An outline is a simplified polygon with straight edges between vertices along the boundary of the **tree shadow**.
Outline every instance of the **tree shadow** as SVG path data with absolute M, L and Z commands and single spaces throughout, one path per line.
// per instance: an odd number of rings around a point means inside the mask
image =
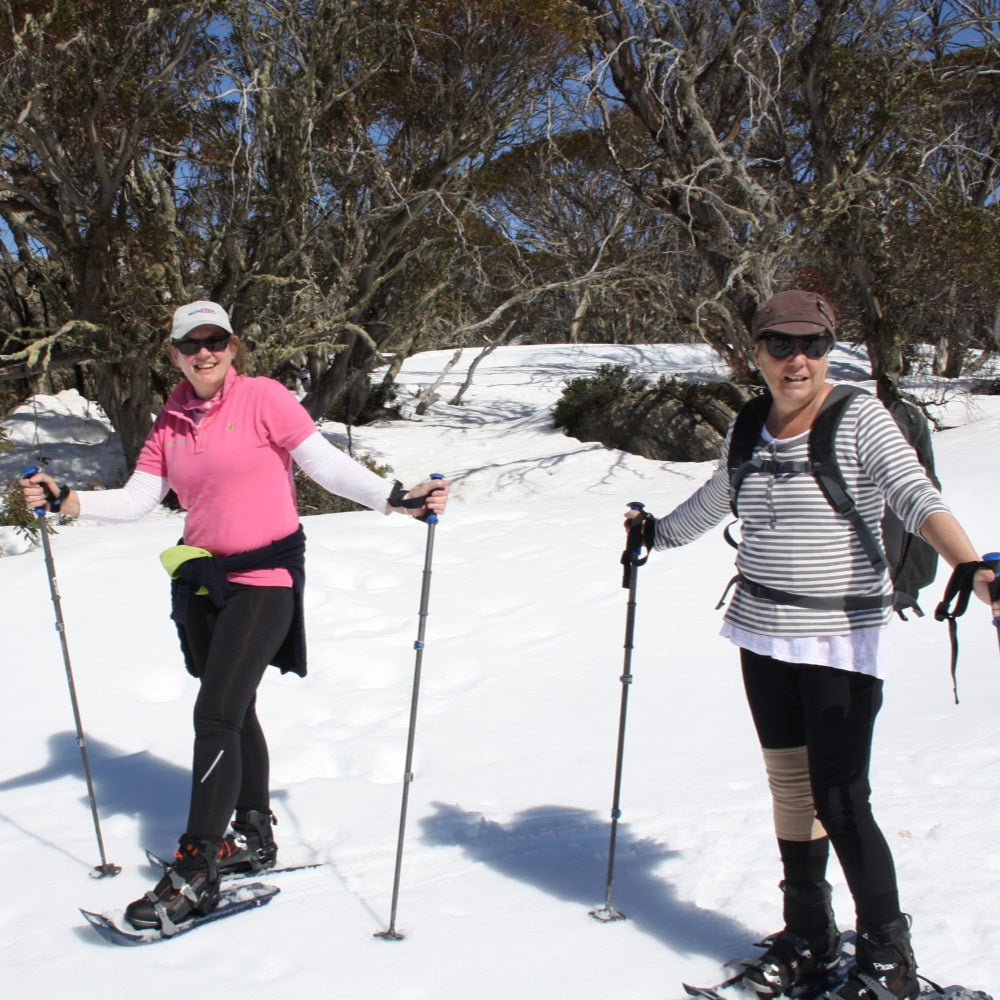
M 525 809 L 507 824 L 488 820 L 482 813 L 467 812 L 454 805 L 434 803 L 436 813 L 421 819 L 423 842 L 436 846 L 459 846 L 469 857 L 561 899 L 577 902 L 591 911 L 605 908 L 610 826 L 594 812 L 553 805 Z M 680 899 L 675 888 L 654 871 L 664 859 L 679 857 L 679 853 L 650 838 L 634 839 L 622 824 L 618 824 L 610 906 L 625 913 L 627 919 L 677 952 L 704 955 L 723 963 L 744 947 L 754 932 L 734 920 Z
M 99 820 L 121 814 L 137 821 L 139 846 L 167 854 L 173 851 L 187 817 L 191 783 L 190 771 L 145 751 L 125 755 L 110 744 L 88 738 L 86 744 Z M 67 777 L 78 778 L 84 790 L 79 802 L 89 815 L 90 810 L 81 755 L 75 732 L 68 731 L 51 735 L 48 741 L 49 761 L 44 767 L 0 782 L 0 792 L 49 783 Z M 10 816 L 5 816 L 6 821 L 46 844 L 51 844 L 50 836 L 26 830 Z M 286 793 L 278 792 L 273 798 L 284 798 Z M 58 808 L 55 815 L 64 814 L 64 809 Z

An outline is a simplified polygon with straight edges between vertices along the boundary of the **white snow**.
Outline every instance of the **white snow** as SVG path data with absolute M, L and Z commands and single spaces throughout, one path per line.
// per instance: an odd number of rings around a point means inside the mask
M 104 944 L 76 909 L 119 910 L 153 884 L 142 848 L 171 852 L 186 816 L 193 681 L 184 671 L 167 606 L 167 581 L 156 556 L 181 534 L 180 516 L 164 512 L 134 524 L 60 526 L 52 546 L 107 857 L 124 868 L 116 878 L 88 878 L 99 858 L 42 552 L 3 528 L 0 576 L 5 608 L 5 696 L 2 707 L 0 952 L 5 995 L 19 998 L 233 996 L 362 1000 L 670 1000 L 681 995 L 680 983 L 714 981 L 724 960 L 752 952 L 751 942 L 780 926 L 780 874 L 762 765 L 741 689 L 735 649 L 719 637 L 715 603 L 731 573 L 732 555 L 719 530 L 683 550 L 654 554 L 640 573 L 612 905 L 628 919 L 604 924 L 588 916 L 605 898 L 627 591 L 621 588 L 622 513 L 629 500 L 662 514 L 708 477 L 711 465 L 654 462 L 569 438 L 551 426 L 551 409 L 565 381 L 611 362 L 648 372 L 724 378 L 724 366 L 705 347 L 511 347 L 485 359 L 461 408 L 438 403 L 427 415 L 355 430 L 356 449 L 387 462 L 407 484 L 440 470 L 454 482 L 453 503 L 437 528 L 396 928 L 405 938 L 394 943 L 373 936 L 388 926 L 413 678 L 426 527 L 405 518 L 362 513 L 307 518 L 310 675 L 304 680 L 267 672 L 258 706 L 269 740 L 281 862 L 323 861 L 323 868 L 281 877 L 282 893 L 268 906 L 164 944 L 126 950 Z M 978 604 L 960 622 L 959 706 L 952 704 L 947 628 L 930 617 L 894 625 L 894 668 L 877 728 L 873 775 L 875 811 L 893 848 L 921 971 L 940 982 L 1000 990 L 1000 652 L 986 610 Z M 19 449 L 0 463 L 3 479 L 40 459 L 60 483 L 117 485 L 126 470 L 116 439 L 94 405 L 65 392 L 35 399 L 10 421 Z M 940 410 L 952 427 L 934 436 L 945 496 L 982 550 L 1000 549 L 993 449 L 1000 427 L 1000 397 L 954 397 Z M 410 358 L 401 377 L 406 393 L 430 384 L 451 355 L 449 350 Z M 857 351 L 837 350 L 834 376 L 861 382 L 867 369 Z M 850 897 L 835 861 L 830 871 L 841 926 L 854 924 Z M 439 391 L 445 401 L 463 381 L 471 349 Z M 933 610 L 948 576 L 944 568 L 923 603 Z

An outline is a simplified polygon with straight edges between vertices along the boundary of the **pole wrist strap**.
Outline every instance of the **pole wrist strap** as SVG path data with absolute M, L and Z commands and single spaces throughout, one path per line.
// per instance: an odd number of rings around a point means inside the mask
M 951 672 L 955 704 L 959 703 L 957 692 L 957 667 L 958 651 L 957 618 L 965 613 L 972 595 L 975 576 L 979 569 L 992 568 L 984 562 L 971 561 L 959 564 L 955 567 L 947 585 L 944 596 L 935 610 L 934 616 L 936 621 L 947 621 L 951 646 Z M 953 600 L 955 607 L 950 607 Z
M 63 503 L 70 494 L 71 490 L 68 486 L 63 485 L 60 490 L 54 502 L 50 503 L 50 509 L 57 514 L 61 509 Z
M 421 497 L 407 498 L 405 494 L 407 491 L 402 485 L 400 481 L 396 480 L 393 485 L 392 491 L 386 501 L 389 506 L 410 509 L 416 509 L 425 506 L 426 502 L 426 497 Z
M 59 489 L 58 495 L 53 493 L 47 486 L 43 484 L 43 490 L 46 496 L 46 501 L 50 512 L 55 513 L 59 513 L 63 503 L 70 494 L 71 490 L 68 486 L 64 486 Z

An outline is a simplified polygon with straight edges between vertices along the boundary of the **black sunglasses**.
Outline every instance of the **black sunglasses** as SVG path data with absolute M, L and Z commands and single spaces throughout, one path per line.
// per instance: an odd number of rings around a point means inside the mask
M 203 347 L 212 352 L 219 352 L 225 350 L 229 343 L 231 334 L 223 333 L 204 339 L 184 339 L 174 342 L 174 347 L 185 356 L 192 356 L 198 353 Z
M 808 358 L 816 360 L 826 355 L 834 345 L 834 337 L 828 333 L 806 336 L 796 336 L 779 333 L 768 333 L 758 339 L 764 343 L 768 353 L 772 358 L 780 360 L 790 358 L 798 348 Z

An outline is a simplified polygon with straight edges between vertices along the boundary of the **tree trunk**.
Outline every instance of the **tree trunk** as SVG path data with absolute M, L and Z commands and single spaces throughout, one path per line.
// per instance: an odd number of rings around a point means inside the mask
M 94 365 L 90 374 L 96 390 L 97 401 L 118 433 L 128 469 L 132 470 L 152 425 L 151 402 L 149 387 L 150 358 L 145 354 L 131 359 Z
M 570 342 L 575 344 L 579 343 L 579 336 L 581 327 L 589 309 L 591 297 L 591 289 L 588 287 L 584 289 L 576 308 L 570 326 Z
M 461 405 L 465 393 L 471 387 L 475 371 L 480 363 L 484 359 L 495 350 L 498 345 L 494 343 L 483 348 L 470 364 L 464 382 L 455 395 L 449 402 L 450 405 Z

